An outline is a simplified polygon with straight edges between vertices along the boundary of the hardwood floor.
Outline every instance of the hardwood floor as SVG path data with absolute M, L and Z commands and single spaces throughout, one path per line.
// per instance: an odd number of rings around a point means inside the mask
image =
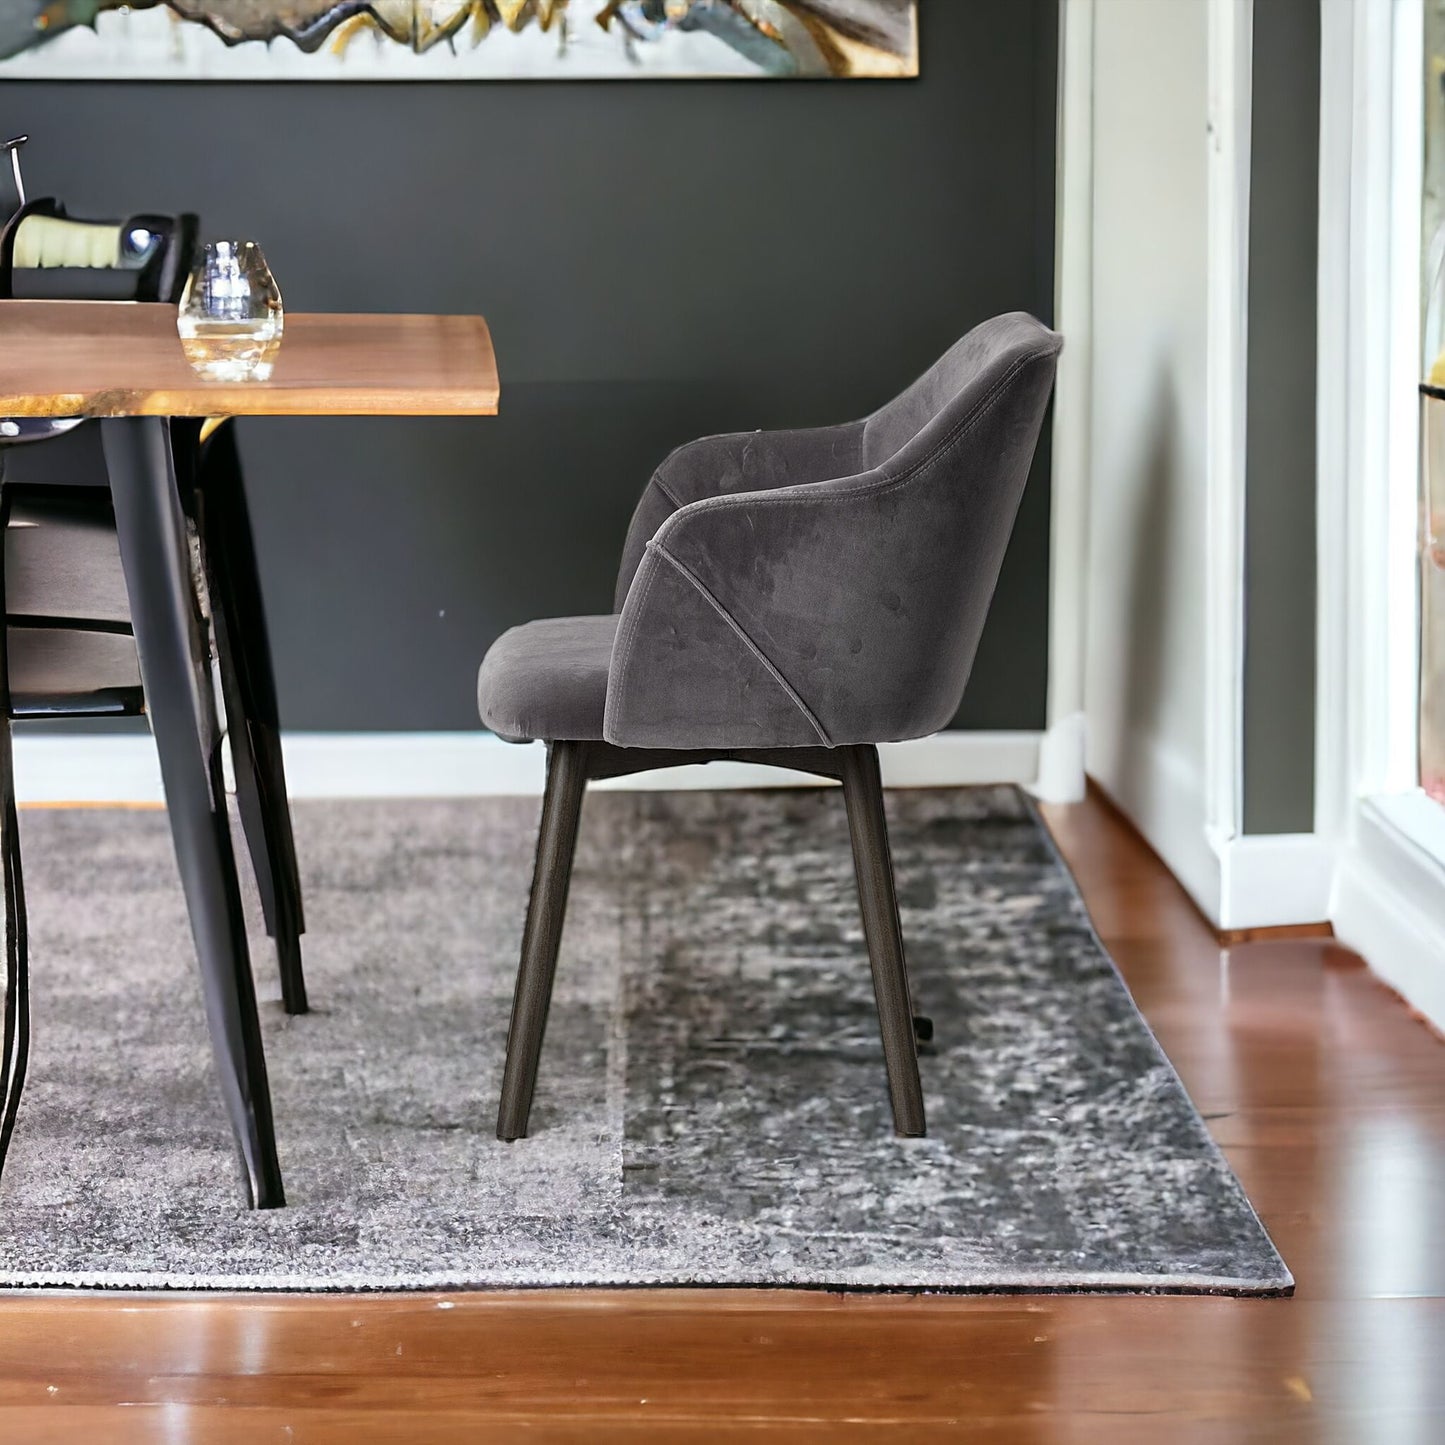
M 1048 1442 L 1433 1442 L 1445 1439 L 1445 1048 L 1356 958 L 1328 939 L 1271 939 L 1222 948 L 1158 861 L 1102 801 L 1047 812 L 1106 942 L 1299 1281 L 1294 1299 L 1083 1297 L 924 1298 L 723 1291 L 284 1298 L 24 1295 L 0 1297 L 0 1442 L 317 1441 L 722 1441 L 776 1434 L 784 1442 L 969 1438 L 1032 1445 Z

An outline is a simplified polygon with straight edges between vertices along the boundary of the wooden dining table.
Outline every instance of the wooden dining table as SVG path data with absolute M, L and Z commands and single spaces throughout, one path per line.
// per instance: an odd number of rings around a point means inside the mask
M 130 302 L 0 300 L 0 443 L 7 419 L 78 418 L 99 420 L 147 712 L 157 740 L 169 820 L 193 931 L 214 1053 L 251 1203 L 264 1209 L 285 1202 L 271 1121 L 271 1103 L 224 792 L 218 717 L 207 646 L 197 626 L 188 533 L 173 450 L 176 418 L 299 416 L 492 416 L 499 410 L 499 381 L 489 329 L 481 316 L 320 314 L 288 313 L 272 376 L 266 381 L 221 382 L 202 379 L 183 355 L 174 305 Z

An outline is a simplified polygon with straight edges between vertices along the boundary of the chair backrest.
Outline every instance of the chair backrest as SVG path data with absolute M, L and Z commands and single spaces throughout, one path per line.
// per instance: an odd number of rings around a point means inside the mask
M 0 434 L 4 563 L 3 596 L 8 638 L 6 692 L 11 714 L 31 716 L 121 714 L 140 711 L 143 701 L 107 487 L 107 471 L 95 425 L 16 418 Z M 120 221 L 73 220 L 54 199 L 41 199 L 22 206 L 0 232 L 0 298 L 178 302 L 193 261 L 198 230 L 197 217 L 142 214 Z
M 663 521 L 653 541 L 787 684 L 821 738 L 833 744 L 876 743 L 925 736 L 948 725 L 959 705 L 979 644 L 1045 415 L 1062 338 L 1031 316 L 1014 312 L 979 324 L 912 385 L 862 422 L 861 452 L 848 469 L 767 490 L 699 500 Z M 753 444 L 766 450 L 766 432 Z
M 60 202 L 44 197 L 22 206 L 0 232 L 0 298 L 178 302 L 194 259 L 198 230 L 195 215 L 138 214 L 122 220 L 84 220 L 69 217 Z
M 114 300 L 178 303 L 196 254 L 199 225 L 196 215 L 138 214 L 122 221 L 72 219 L 57 200 L 43 197 L 24 204 L 0 230 L 0 299 Z M 0 438 L 0 477 L 32 483 L 65 482 L 104 484 L 105 477 L 94 427 L 84 426 L 76 437 L 71 420 L 8 418 Z M 19 446 L 28 442 L 45 442 L 44 448 Z M 64 444 L 58 441 L 62 433 L 73 434 Z
M 977 325 L 907 389 L 864 421 L 863 456 L 879 482 L 878 494 L 891 521 L 896 551 L 882 561 L 875 585 L 896 602 L 897 622 L 888 607 L 872 616 L 884 634 L 877 652 L 892 659 L 873 690 L 878 738 L 921 736 L 947 726 L 962 700 L 1025 487 L 1051 392 L 1062 338 L 1027 313 L 1007 313 Z
M 870 468 L 882 466 L 938 418 L 952 411 L 967 409 L 982 383 L 988 384 L 1000 361 L 1006 368 L 1020 345 L 1027 347 L 1033 340 L 1047 348 L 1053 334 L 1027 313 L 1009 313 L 987 320 L 968 332 L 906 389 L 865 419 L 863 449 L 865 464 Z

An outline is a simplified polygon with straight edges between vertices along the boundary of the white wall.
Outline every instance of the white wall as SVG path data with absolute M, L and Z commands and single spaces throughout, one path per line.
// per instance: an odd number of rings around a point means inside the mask
M 1209 53 L 1207 0 L 1106 0 L 1094 7 L 1092 303 L 1088 615 L 1085 663 L 1088 770 L 1133 819 L 1210 912 L 1219 866 L 1206 838 L 1206 418 Z

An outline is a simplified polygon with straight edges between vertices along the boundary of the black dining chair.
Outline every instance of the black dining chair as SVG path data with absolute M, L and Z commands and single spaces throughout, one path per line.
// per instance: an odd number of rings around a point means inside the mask
M 736 758 L 815 774 L 842 782 L 896 1132 L 916 1136 L 926 1129 L 916 1043 L 932 1026 L 912 1011 L 876 744 L 925 736 L 947 726 L 963 695 L 1042 425 L 1062 339 L 1034 318 L 1013 312 L 976 326 L 905 392 L 863 420 L 818 429 L 712 436 L 681 447 L 661 463 L 641 497 L 625 543 L 612 614 L 533 621 L 504 633 L 487 652 L 478 679 L 483 724 L 508 741 L 546 740 L 548 765 L 534 873 L 510 1023 L 497 1131 L 508 1142 L 526 1134 L 554 977 L 582 800 L 587 781 L 700 762 Z
M 28 1048 L 28 968 L 24 901 L 9 730 L 11 719 L 137 715 L 146 710 L 98 428 L 83 419 L 0 421 L 0 520 L 6 624 L 0 656 L 0 786 L 7 912 L 7 981 L 0 1156 L 2 1170 L 23 1088 Z M 308 1009 L 299 945 L 304 919 L 281 753 L 275 689 L 248 511 L 233 425 L 176 421 L 173 439 L 181 497 L 197 546 L 193 580 L 199 649 L 208 623 L 235 772 L 238 808 L 252 859 L 268 931 L 277 943 L 285 1009 L 294 1014 Z M 76 221 L 49 199 L 23 205 L 0 234 L 0 296 L 42 299 L 126 299 L 176 302 L 188 273 L 197 230 L 194 216 L 135 216 L 121 222 Z M 202 967 L 217 1062 L 254 1198 L 283 1202 L 252 981 L 217 976 Z

